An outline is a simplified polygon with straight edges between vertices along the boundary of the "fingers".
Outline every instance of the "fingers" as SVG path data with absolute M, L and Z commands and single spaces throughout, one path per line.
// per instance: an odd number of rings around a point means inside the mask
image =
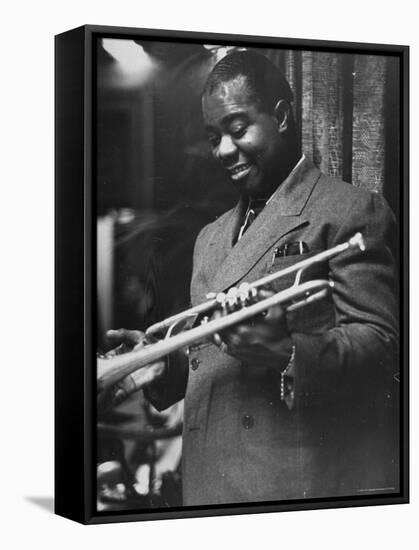
M 107 341 L 111 344 L 116 344 L 120 343 L 130 345 L 132 346 L 137 344 L 144 338 L 144 334 L 140 331 L 121 328 L 122 329 L 111 329 L 106 332 L 106 337 Z
M 285 316 L 285 311 L 280 305 L 276 305 L 269 308 L 264 314 L 264 321 L 269 323 L 273 323 L 278 321 Z M 259 289 L 259 298 L 264 299 L 269 298 L 274 295 L 273 291 L 266 289 Z
M 235 332 L 230 330 L 228 331 L 223 331 L 219 333 L 215 333 L 213 336 L 213 341 L 215 345 L 221 349 L 224 353 L 230 353 L 230 350 L 234 348 L 238 345 L 240 345 L 241 339 Z
M 264 346 L 280 341 L 289 335 L 289 331 L 284 310 L 279 306 L 270 309 L 263 317 L 259 315 L 255 317 L 248 323 L 241 323 L 221 332 L 214 337 L 214 341 L 220 348 L 224 343 L 228 348 L 228 353 L 235 355 L 243 350 L 248 354 L 249 349 L 260 344 Z
M 216 332 L 213 336 L 213 341 L 216 346 L 221 347 L 223 343 L 221 336 L 217 333 Z
M 214 344 L 218 347 L 223 349 L 226 345 L 223 341 L 222 333 L 214 333 L 212 337 Z M 216 311 L 213 314 L 213 320 L 217 319 L 224 316 L 222 312 L 218 310 L 214 310 Z
M 217 345 L 222 346 L 224 343 L 229 349 L 238 348 L 245 345 L 249 345 L 253 342 L 253 337 L 252 326 L 249 324 L 241 323 L 241 324 L 221 332 L 217 336 Z
M 145 366 L 143 368 L 133 372 L 130 376 L 133 384 L 134 391 L 138 391 L 152 382 L 158 379 L 164 372 L 166 368 L 166 362 L 161 360 Z
M 283 308 L 279 305 L 272 307 L 268 309 L 264 318 L 264 321 L 268 323 L 276 323 L 284 319 L 285 319 L 285 313 Z
M 142 347 L 144 339 L 144 335 L 141 331 L 122 329 L 120 329 L 107 331 L 105 337 L 109 346 L 114 346 L 106 355 L 107 358 L 129 351 L 137 347 Z
M 257 315 L 246 321 L 224 330 L 213 336 L 214 343 L 224 351 L 230 354 L 238 353 L 243 349 L 247 348 L 259 343 L 264 344 L 274 341 L 280 340 L 289 334 L 285 313 L 283 308 L 279 305 L 270 308 L 261 314 Z M 260 289 L 257 294 L 260 301 L 275 295 L 273 291 L 266 289 Z M 221 317 L 227 314 L 221 311 L 214 311 L 214 318 Z

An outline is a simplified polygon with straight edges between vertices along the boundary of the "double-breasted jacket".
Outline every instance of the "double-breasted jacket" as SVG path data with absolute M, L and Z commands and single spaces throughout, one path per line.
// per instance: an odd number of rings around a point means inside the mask
M 187 363 L 171 362 L 164 377 L 149 390 L 152 400 L 160 409 L 185 396 L 185 412 L 183 436 L 183 489 L 185 505 L 214 504 L 373 494 L 398 490 L 397 429 L 397 387 L 396 383 L 398 328 L 397 282 L 394 255 L 395 227 L 393 215 L 381 196 L 324 175 L 305 158 L 281 186 L 240 240 L 233 245 L 245 208 L 243 201 L 201 231 L 195 245 L 191 293 L 192 305 L 202 302 L 208 292 L 225 290 L 244 281 L 250 282 L 345 241 L 359 231 L 365 238 L 366 251 L 350 250 L 305 271 L 302 280 L 329 278 L 335 283 L 331 296 L 287 315 L 295 349 L 295 362 L 293 371 L 294 401 L 291 409 L 280 398 L 280 370 L 239 361 L 211 343 L 192 346 Z M 304 242 L 305 254 L 277 257 L 274 250 L 295 242 Z M 292 286 L 295 275 L 288 275 L 271 284 L 276 291 Z

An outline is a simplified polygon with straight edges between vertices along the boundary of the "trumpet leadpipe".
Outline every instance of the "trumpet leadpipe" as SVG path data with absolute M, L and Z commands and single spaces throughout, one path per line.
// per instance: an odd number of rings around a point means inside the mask
M 363 252 L 365 249 L 365 244 L 361 233 L 356 233 L 351 239 L 339 245 L 321 252 L 281 270 L 270 274 L 250 284 L 251 287 L 257 288 L 268 285 L 268 284 L 277 279 L 292 273 L 296 273 L 310 267 L 315 264 L 324 262 L 349 249 L 357 248 Z

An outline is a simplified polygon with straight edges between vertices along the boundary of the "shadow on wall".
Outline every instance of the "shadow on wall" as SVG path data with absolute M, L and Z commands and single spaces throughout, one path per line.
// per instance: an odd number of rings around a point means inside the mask
M 52 497 L 46 497 L 28 496 L 24 498 L 27 501 L 50 513 L 54 513 L 54 498 Z

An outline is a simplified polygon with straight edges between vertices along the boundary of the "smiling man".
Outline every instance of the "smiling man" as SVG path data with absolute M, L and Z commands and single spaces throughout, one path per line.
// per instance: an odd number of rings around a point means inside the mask
M 192 305 L 201 303 L 209 291 L 224 291 L 245 281 L 250 282 L 345 241 L 359 231 L 365 236 L 366 252 L 346 252 L 324 264 L 316 264 L 302 279 L 329 278 L 334 282 L 334 294 L 321 301 L 286 315 L 280 307 L 272 308 L 267 314 L 217 335 L 215 342 L 192 346 L 187 356 L 174 358 L 156 370 L 155 380 L 146 388 L 146 395 L 161 410 L 185 396 L 185 413 L 183 437 L 183 496 L 185 505 L 202 505 L 375 494 L 398 491 L 397 446 L 393 373 L 397 368 L 398 330 L 395 267 L 390 242 L 395 233 L 394 218 L 382 197 L 322 174 L 305 156 L 300 158 L 291 106 L 292 93 L 283 76 L 267 58 L 247 50 L 228 55 L 215 66 L 206 84 L 202 98 L 203 117 L 211 151 L 239 192 L 238 205 L 201 230 L 195 246 L 191 293 Z M 270 290 L 279 291 L 293 285 L 293 276 L 279 278 Z
M 222 70 L 223 65 L 216 67 L 206 85 L 202 101 L 204 120 L 209 142 L 214 156 L 223 166 L 239 192 L 253 198 L 267 198 L 274 192 L 279 182 L 286 177 L 298 161 L 297 141 L 290 103 L 292 95 L 287 83 L 279 72 L 269 83 L 260 63 L 268 65 L 268 60 L 247 54 L 249 58 L 257 61 L 253 68 L 255 74 L 245 76 L 239 72 L 227 73 Z M 275 88 L 277 101 L 273 104 L 273 98 L 258 95 L 257 87 Z

